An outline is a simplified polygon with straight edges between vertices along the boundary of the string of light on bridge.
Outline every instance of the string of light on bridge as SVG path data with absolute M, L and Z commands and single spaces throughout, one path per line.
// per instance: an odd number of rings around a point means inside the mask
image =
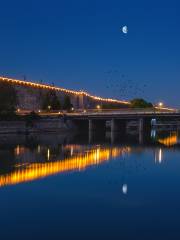
M 109 98 L 104 98 L 97 96 L 92 95 L 87 92 L 83 91 L 79 91 L 69 90 L 64 88 L 53 86 L 46 84 L 34 83 L 32 82 L 15 79 L 3 77 L 0 77 L 0 81 L 2 81 L 6 82 L 23 86 L 26 86 L 36 88 L 40 88 L 50 90 L 60 91 L 63 92 L 67 94 L 71 94 L 79 96 L 85 96 L 91 98 L 91 99 L 100 101 L 105 102 L 111 103 L 124 104 L 129 105 L 130 103 L 130 102 L 122 100 L 113 99 Z

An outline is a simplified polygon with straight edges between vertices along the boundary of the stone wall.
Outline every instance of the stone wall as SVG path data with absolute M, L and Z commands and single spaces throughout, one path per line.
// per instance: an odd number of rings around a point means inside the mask
M 49 91 L 55 91 L 61 103 L 63 103 L 65 96 L 69 96 L 73 105 L 74 109 L 91 109 L 96 108 L 97 105 L 108 104 L 114 104 L 120 108 L 128 107 L 129 103 L 124 101 L 102 98 L 93 96 L 88 93 L 79 91 L 75 91 L 61 88 L 53 86 L 40 83 L 34 83 L 26 81 L 19 80 L 1 77 L 0 76 L 0 81 L 5 82 L 11 84 L 16 90 L 18 98 L 18 104 L 17 108 L 19 108 L 22 110 L 28 110 L 33 111 L 33 110 L 37 111 L 41 109 L 43 96 Z
M 23 109 L 26 110 L 33 110 L 37 111 L 37 110 L 41 109 L 42 103 L 42 99 L 43 97 L 49 90 L 37 88 L 22 86 L 17 85 L 13 86 L 15 87 L 17 93 L 18 99 L 18 104 L 17 108 Z M 68 95 L 69 96 L 74 107 L 75 108 L 83 108 L 83 106 L 80 101 L 80 97 L 72 94 L 66 94 L 64 92 L 56 91 L 56 93 L 61 103 L 63 103 L 64 99 L 65 96 Z
M 44 132 L 66 132 L 74 130 L 73 124 L 69 121 L 66 123 L 62 120 L 64 119 L 55 118 L 53 119 L 41 119 L 33 122 L 32 124 L 28 125 L 26 121 L 0 121 L 0 134 L 13 133 L 31 133 L 35 132 L 39 133 Z

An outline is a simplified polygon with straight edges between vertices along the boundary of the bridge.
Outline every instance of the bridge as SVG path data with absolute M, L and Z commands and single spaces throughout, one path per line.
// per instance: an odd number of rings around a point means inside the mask
M 77 113 L 79 112 L 73 113 L 68 113 L 65 118 L 72 121 L 76 128 L 82 131 L 82 130 L 89 133 L 90 142 L 94 133 L 101 133 L 105 132 L 108 127 L 110 128 L 112 141 L 114 141 L 115 135 L 117 133 L 125 136 L 128 122 L 135 121 L 138 128 L 139 136 L 139 141 L 143 143 L 143 135 L 150 136 L 150 131 L 153 125 L 156 125 L 157 121 L 161 121 L 161 123 L 165 122 L 169 127 L 172 121 L 172 125 L 177 127 L 180 126 L 180 111 L 176 110 L 161 109 L 149 110 L 134 110 L 126 109 L 128 110 L 110 111 L 93 111 L 85 112 Z

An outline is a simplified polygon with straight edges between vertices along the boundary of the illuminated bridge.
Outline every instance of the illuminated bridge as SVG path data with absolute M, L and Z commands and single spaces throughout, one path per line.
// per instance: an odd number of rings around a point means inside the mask
M 41 105 L 42 95 L 48 91 L 50 90 L 52 91 L 56 91 L 57 96 L 61 100 L 67 95 L 69 96 L 73 105 L 75 109 L 91 108 L 95 108 L 96 104 L 115 104 L 121 107 L 125 107 L 129 106 L 129 102 L 127 101 L 123 101 L 115 99 L 105 98 L 104 98 L 97 96 L 92 95 L 87 92 L 83 91 L 76 91 L 63 88 L 50 85 L 47 84 L 37 83 L 9 78 L 4 77 L 0 77 L 0 82 L 8 83 L 13 85 L 16 90 L 18 97 L 19 104 L 18 102 L 18 108 L 26 110 L 36 110 L 41 109 Z
M 80 113 L 71 113 L 67 115 L 67 118 L 74 122 L 75 125 L 80 129 L 85 129 L 90 132 L 105 131 L 108 121 L 112 133 L 118 131 L 122 133 L 126 131 L 127 123 L 131 121 L 136 121 L 136 125 L 138 126 L 140 132 L 146 132 L 151 129 L 153 118 L 156 122 L 161 120 L 161 124 L 155 124 L 155 126 L 162 124 L 163 126 L 163 121 L 165 121 L 165 125 L 169 126 L 173 125 L 173 126 L 178 128 L 180 125 L 180 112 L 176 110 L 161 109 L 151 110 L 135 110 L 125 109 L 127 110 L 105 111 L 88 112 Z

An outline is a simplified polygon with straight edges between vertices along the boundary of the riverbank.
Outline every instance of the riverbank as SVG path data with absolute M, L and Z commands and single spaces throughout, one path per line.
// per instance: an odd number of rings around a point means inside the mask
M 19 134 L 39 133 L 44 132 L 66 132 L 74 130 L 74 128 L 71 122 L 70 121 L 66 121 L 66 123 L 63 119 L 57 118 L 50 118 L 48 119 L 40 119 L 29 122 L 25 121 L 26 120 L 7 121 L 0 121 L 0 134 L 12 133 Z

